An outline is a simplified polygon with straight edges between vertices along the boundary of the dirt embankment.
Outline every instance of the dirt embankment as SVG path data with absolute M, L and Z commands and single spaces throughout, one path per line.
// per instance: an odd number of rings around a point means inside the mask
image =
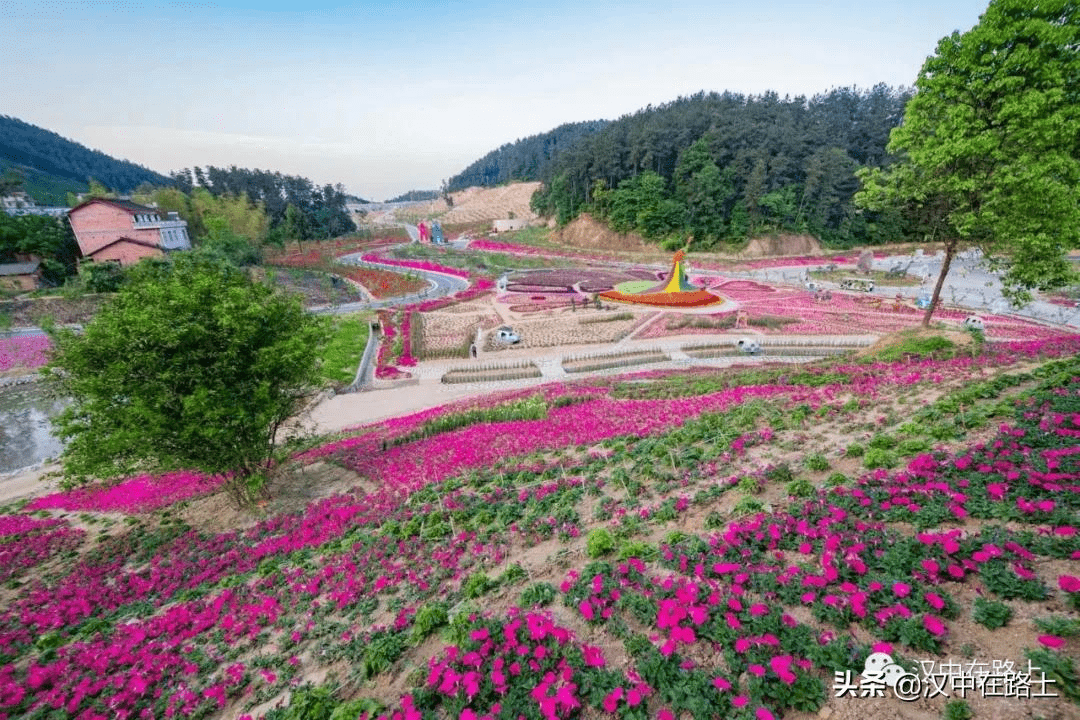
M 816 237 L 808 235 L 780 234 L 773 236 L 763 236 L 754 238 L 750 240 L 745 250 L 736 255 L 740 258 L 751 258 L 817 255 L 824 252 Z
M 45 297 L 21 299 L 0 302 L 0 315 L 6 315 L 10 317 L 12 325 L 16 327 L 39 326 L 50 321 L 61 324 L 83 323 L 92 318 L 100 307 L 110 296 L 106 295 L 92 295 L 71 299 L 60 297 Z
M 552 240 L 561 244 L 577 248 L 593 250 L 645 253 L 660 251 L 657 246 L 647 243 L 641 236 L 631 233 L 617 233 L 588 214 L 584 213 L 564 227 L 553 230 Z
M 576 248 L 608 251 L 669 254 L 664 252 L 655 244 L 634 233 L 617 233 L 588 214 L 582 214 L 567 225 L 554 231 L 552 237 L 554 241 Z M 721 257 L 733 259 L 746 259 L 768 257 L 801 256 L 823 254 L 823 250 L 817 239 L 809 235 L 781 234 L 779 235 L 758 237 L 750 240 L 745 249 L 737 253 L 709 253 Z
M 451 204 L 442 198 L 414 204 L 395 213 L 399 220 L 438 219 L 443 226 L 458 225 L 514 218 L 534 223 L 540 220 L 530 207 L 531 197 L 541 183 L 537 182 L 526 182 L 487 188 L 476 186 L 450 194 Z

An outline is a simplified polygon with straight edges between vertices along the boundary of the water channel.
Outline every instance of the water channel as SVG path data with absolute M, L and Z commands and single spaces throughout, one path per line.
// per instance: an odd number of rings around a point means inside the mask
M 50 418 L 58 414 L 69 402 L 68 398 L 51 397 L 43 384 L 35 382 L 0 387 L 0 474 L 8 473 L 37 464 L 46 459 L 58 457 L 63 445 L 52 433 Z

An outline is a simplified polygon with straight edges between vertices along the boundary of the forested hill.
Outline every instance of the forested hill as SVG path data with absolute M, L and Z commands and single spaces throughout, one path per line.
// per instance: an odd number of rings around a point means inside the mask
M 81 192 L 88 189 L 88 179 L 92 178 L 117 192 L 128 193 L 144 182 L 159 185 L 171 184 L 167 177 L 132 162 L 116 159 L 102 152 L 90 149 L 55 133 L 27 123 L 12 117 L 0 115 L 0 167 L 17 169 L 24 178 L 26 190 L 40 202 L 61 202 L 65 191 Z
M 506 144 L 482 157 L 446 183 L 446 191 L 452 192 L 475 186 L 492 186 L 512 181 L 539 181 L 548 171 L 553 159 L 585 138 L 597 133 L 610 123 L 606 119 L 564 124 L 546 133 L 532 136 Z
M 731 93 L 701 93 L 622 117 L 555 154 L 539 177 L 545 184 L 532 201 L 536 211 L 565 222 L 587 210 L 621 231 L 634 231 L 675 245 L 693 235 L 695 248 L 704 249 L 764 232 L 810 232 L 833 246 L 879 241 L 896 235 L 896 219 L 858 211 L 851 200 L 859 185 L 855 173 L 860 166 L 877 166 L 889 163 L 886 148 L 891 130 L 900 123 L 911 90 L 880 84 L 869 90 L 842 87 L 813 97 L 780 98 L 775 92 L 752 97 Z

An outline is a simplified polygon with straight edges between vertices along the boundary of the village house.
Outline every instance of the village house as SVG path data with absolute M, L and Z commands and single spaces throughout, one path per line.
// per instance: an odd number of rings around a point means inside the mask
M 169 212 L 164 220 L 157 209 L 125 200 L 95 198 L 82 203 L 70 210 L 68 216 L 84 261 L 100 262 L 111 261 L 125 266 L 133 264 L 145 257 L 162 257 L 166 252 L 190 249 L 191 245 L 187 232 L 187 224 L 174 212 Z
M 25 292 L 37 289 L 41 278 L 40 263 L 39 259 L 35 258 L 29 261 L 0 264 L 0 290 Z

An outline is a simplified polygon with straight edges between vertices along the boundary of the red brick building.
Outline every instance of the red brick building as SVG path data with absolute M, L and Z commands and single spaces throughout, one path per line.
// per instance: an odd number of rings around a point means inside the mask
M 113 261 L 126 266 L 137 262 L 144 257 L 160 257 L 169 251 L 191 249 L 186 223 L 174 212 L 169 212 L 166 219 L 162 220 L 157 209 L 124 200 L 94 198 L 71 209 L 68 216 L 84 261 Z

